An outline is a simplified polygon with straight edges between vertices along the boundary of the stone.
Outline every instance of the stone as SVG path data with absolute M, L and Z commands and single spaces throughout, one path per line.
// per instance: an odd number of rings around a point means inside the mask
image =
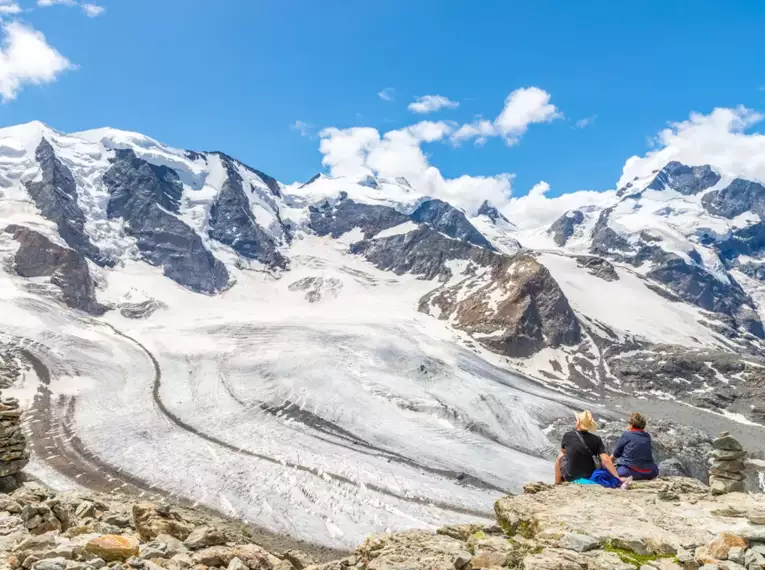
M 27 569 L 31 568 L 34 564 L 40 560 L 38 556 L 32 555 L 30 555 L 23 559 L 22 566 L 23 568 Z
M 483 532 L 485 528 L 484 525 L 478 524 L 462 524 L 460 525 L 446 525 L 436 530 L 437 534 L 448 536 L 457 540 L 467 541 L 469 537 L 478 532 Z
M 469 552 L 465 552 L 457 555 L 454 561 L 454 566 L 455 570 L 462 570 L 471 568 L 467 565 L 471 563 L 472 556 Z
M 284 551 L 283 558 L 290 562 L 296 570 L 303 570 L 309 566 L 316 564 L 315 558 L 302 551 L 293 549 L 285 552 Z
M 728 551 L 727 559 L 735 563 L 740 564 L 744 564 L 744 555 L 747 547 L 737 546 L 732 546 Z
M 710 481 L 710 489 L 713 495 L 719 495 L 737 492 L 745 492 L 745 487 L 743 481 L 738 481 L 727 479 L 715 479 Z
M 232 558 L 227 567 L 227 570 L 249 570 L 247 566 L 239 558 L 236 557 Z
M 407 531 L 394 534 L 382 534 L 371 536 L 358 547 L 356 553 L 359 558 L 368 560 L 367 570 L 382 570 L 394 568 L 405 568 L 409 562 L 409 568 L 426 568 L 430 570 L 455 570 L 454 566 L 455 560 L 465 554 L 465 543 L 447 536 L 420 530 L 416 531 Z
M 713 440 L 712 444 L 714 448 L 718 450 L 733 451 L 743 451 L 743 448 L 739 442 L 734 438 L 728 434 L 727 435 L 723 435 Z
M 63 558 L 51 558 L 36 562 L 31 566 L 32 570 L 66 570 L 67 560 Z
M 85 500 L 79 503 L 74 511 L 74 516 L 80 519 L 91 518 L 95 515 L 95 506 L 93 502 Z
M 15 500 L 11 497 L 5 494 L 0 495 L 0 511 L 5 511 L 13 514 L 17 514 L 22 512 L 22 506 Z
M 725 471 L 714 469 L 710 469 L 710 480 L 717 479 L 722 479 L 736 481 L 743 481 L 745 478 L 742 472 L 733 472 Z
M 31 534 L 43 534 L 52 531 L 61 531 L 62 527 L 61 523 L 48 505 L 40 504 L 35 505 L 28 504 L 23 507 L 21 515 L 25 526 Z
M 111 513 L 102 517 L 102 522 L 111 526 L 123 529 L 129 527 L 131 522 L 131 518 L 127 515 L 123 513 Z
M 235 557 L 231 548 L 223 546 L 212 546 L 194 552 L 191 557 L 194 563 L 210 567 L 216 567 L 227 566 L 231 559 Z
M 107 562 L 120 561 L 126 560 L 139 554 L 139 543 L 135 538 L 119 535 L 104 535 L 99 537 L 91 539 L 85 546 L 86 551 L 90 554 L 98 557 Z
M 148 503 L 141 503 L 133 506 L 132 510 L 134 526 L 139 534 L 142 540 L 147 541 L 151 540 L 162 534 L 166 534 L 171 536 L 180 540 L 185 540 L 191 534 L 193 527 L 191 524 L 183 520 L 181 516 L 174 511 L 168 508 L 159 508 L 152 504 Z
M 742 450 L 738 451 L 724 450 L 720 450 L 716 449 L 711 452 L 710 457 L 715 460 L 722 461 L 732 461 L 742 459 L 746 457 L 747 453 Z
M 741 537 L 731 533 L 721 533 L 707 545 L 707 551 L 711 557 L 722 560 L 728 559 L 729 550 L 733 547 L 737 547 L 745 549 L 748 547 L 748 541 Z
M 528 483 L 523 486 L 523 494 L 535 494 L 544 491 L 548 490 L 552 487 L 550 484 L 539 481 L 537 482 Z
M 473 556 L 470 563 L 472 569 L 486 568 L 501 567 L 505 565 L 507 561 L 507 556 L 501 552 L 482 551 Z
M 710 464 L 710 468 L 714 470 L 720 471 L 733 472 L 737 473 L 743 471 L 745 467 L 743 460 L 739 459 L 731 460 L 718 460 L 714 459 Z
M 752 524 L 757 525 L 765 525 L 765 512 L 751 512 L 746 515 L 747 520 Z
M 91 558 L 86 561 L 86 564 L 97 570 L 104 567 L 107 563 L 101 558 L 95 557 L 97 558 Z
M 587 535 L 576 533 L 568 533 L 559 540 L 558 547 L 579 552 L 586 552 L 598 548 L 600 545 L 599 541 Z
M 191 550 L 198 550 L 206 547 L 222 545 L 226 543 L 226 537 L 223 531 L 219 528 L 206 526 L 201 526 L 193 530 L 184 541 L 184 545 Z M 303 570 L 299 568 L 297 570 Z
M 242 545 L 236 545 L 231 551 L 231 555 L 238 558 L 251 570 L 272 570 L 273 565 L 267 552 L 262 548 L 253 544 L 244 544 Z M 225 566 L 229 563 L 231 559 L 227 559 Z
M 23 553 L 33 552 L 47 550 L 54 548 L 56 543 L 55 538 L 52 534 L 45 534 L 37 536 L 31 536 L 18 543 L 13 549 L 14 552 Z

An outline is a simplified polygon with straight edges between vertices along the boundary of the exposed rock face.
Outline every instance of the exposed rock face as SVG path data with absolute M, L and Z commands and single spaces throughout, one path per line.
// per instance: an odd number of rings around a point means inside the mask
M 512 226 L 513 224 L 494 206 L 490 204 L 488 200 L 485 200 L 477 211 L 477 215 L 483 215 L 489 218 L 492 222 L 496 223 L 500 221 Z
M 25 227 L 10 225 L 5 230 L 20 244 L 15 256 L 14 265 L 17 274 L 24 277 L 50 277 L 50 283 L 60 288 L 62 300 L 69 306 L 96 315 L 104 314 L 106 308 L 96 301 L 95 285 L 90 273 L 85 257 L 77 251 L 57 245 L 40 233 Z
M 765 220 L 765 186 L 758 183 L 741 179 L 735 179 L 730 185 L 723 189 L 706 194 L 702 199 L 702 204 L 710 213 L 728 218 L 733 218 L 750 210 Z
M 593 229 L 591 245 L 591 253 L 601 257 L 606 257 L 620 261 L 624 261 L 624 255 L 631 252 L 632 248 L 629 242 L 608 226 L 608 220 L 613 208 L 603 209 Z
M 208 233 L 211 238 L 230 246 L 243 257 L 256 260 L 270 267 L 286 268 L 287 261 L 278 249 L 278 245 L 272 236 L 259 226 L 251 210 L 250 202 L 245 193 L 242 177 L 230 161 L 224 161 L 227 177 L 210 210 L 208 222 Z
M 587 268 L 589 273 L 606 281 L 616 281 L 620 279 L 614 267 L 611 263 L 600 257 L 588 256 L 578 256 L 576 259 L 579 267 Z
M 386 206 L 361 204 L 349 199 L 345 196 L 332 206 L 328 201 L 320 205 L 310 207 L 310 228 L 316 233 L 321 236 L 331 235 L 335 239 L 357 227 L 363 231 L 364 237 L 368 239 L 382 231 L 409 221 L 408 217 L 394 209 Z
M 513 257 L 496 256 L 490 266 L 479 270 L 455 285 L 439 289 L 423 298 L 420 303 L 420 311 L 436 314 L 443 319 L 449 318 L 454 327 L 475 335 L 482 344 L 493 351 L 513 357 L 529 356 L 543 348 L 577 344 L 581 339 L 581 327 L 567 300 L 547 269 L 529 255 L 518 255 Z
M 287 288 L 291 291 L 301 291 L 305 292 L 305 299 L 312 303 L 320 301 L 323 297 L 337 297 L 342 287 L 342 281 L 331 277 L 327 278 L 317 277 L 305 277 L 290 284 Z
M 565 245 L 574 233 L 577 226 L 581 224 L 584 220 L 584 216 L 581 211 L 575 210 L 566 213 L 556 220 L 548 229 L 548 233 L 552 235 L 556 244 L 561 247 Z
M 414 222 L 427 224 L 434 229 L 450 237 L 488 249 L 495 250 L 490 243 L 467 219 L 464 213 L 447 203 L 440 200 L 435 199 L 424 202 L 412 213 L 411 218 Z
M 695 166 L 688 166 L 676 161 L 672 161 L 665 166 L 648 186 L 649 189 L 658 190 L 671 189 L 685 195 L 694 195 L 707 189 L 710 188 L 719 182 L 720 177 L 709 165 Z
M 42 180 L 25 183 L 27 190 L 44 217 L 56 223 L 61 237 L 69 246 L 101 265 L 112 265 L 113 261 L 102 255 L 85 232 L 85 216 L 79 205 L 76 184 L 71 172 L 56 156 L 53 148 L 44 137 L 36 149 L 35 156 L 42 173 Z
M 136 319 L 144 319 L 150 317 L 156 310 L 166 308 L 166 306 L 161 302 L 154 299 L 150 299 L 137 303 L 123 303 L 119 305 L 120 314 L 125 318 Z
M 104 182 L 111 193 L 107 211 L 109 218 L 122 218 L 127 222 L 126 233 L 134 237 L 144 259 L 151 264 L 163 267 L 164 274 L 178 283 L 194 291 L 211 294 L 221 291 L 228 283 L 228 273 L 224 265 L 205 248 L 200 237 L 192 229 L 171 212 L 178 212 L 178 204 L 182 191 L 182 186 L 176 173 L 169 168 L 156 166 L 136 157 L 132 150 L 117 150 L 113 165 L 104 176 Z
M 431 279 L 438 276 L 445 279 L 452 275 L 447 263 L 456 260 L 474 261 L 480 265 L 485 265 L 498 256 L 492 252 L 459 240 L 452 239 L 424 224 L 418 229 L 404 234 L 376 239 L 367 239 L 352 245 L 350 251 L 355 254 L 362 254 L 379 269 L 392 271 L 397 274 L 410 273 L 421 276 L 425 279 Z

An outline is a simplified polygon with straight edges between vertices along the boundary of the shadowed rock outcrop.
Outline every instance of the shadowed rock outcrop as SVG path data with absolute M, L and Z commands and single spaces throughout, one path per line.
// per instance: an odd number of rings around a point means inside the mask
M 272 236 L 259 226 L 252 212 L 250 203 L 245 193 L 243 179 L 230 160 L 224 160 L 227 178 L 210 209 L 208 224 L 208 233 L 211 238 L 230 246 L 243 257 L 256 260 L 270 267 L 286 268 L 288 262 L 278 249 L 278 245 Z
M 748 211 L 756 213 L 761 219 L 765 218 L 765 186 L 755 182 L 736 178 L 730 185 L 725 188 L 711 192 L 703 196 L 702 203 L 706 210 L 713 214 L 728 218 L 733 218 Z
M 109 218 L 122 218 L 127 222 L 125 232 L 134 238 L 144 260 L 151 264 L 163 267 L 165 275 L 185 287 L 197 292 L 212 294 L 221 291 L 228 283 L 228 273 L 224 265 L 206 249 L 199 235 L 190 227 L 173 214 L 178 211 L 178 205 L 182 192 L 182 185 L 176 173 L 167 167 L 153 165 L 137 157 L 132 150 L 117 150 L 111 167 L 104 176 L 104 182 L 111 193 L 107 211 Z
M 57 245 L 40 233 L 22 226 L 10 225 L 5 230 L 20 244 L 14 259 L 14 267 L 17 274 L 23 277 L 50 277 L 50 283 L 60 288 L 62 301 L 70 307 L 96 315 L 104 314 L 106 308 L 97 302 L 94 282 L 90 274 L 87 262 L 84 256 L 77 251 Z
M 467 219 L 464 213 L 447 203 L 437 199 L 424 201 L 412 214 L 411 219 L 417 223 L 424 223 L 447 236 L 491 250 L 495 249 L 491 244 Z
M 361 229 L 366 239 L 370 238 L 382 231 L 409 221 L 409 217 L 390 207 L 378 205 L 361 204 L 347 198 L 347 194 L 342 193 L 340 198 L 334 205 L 326 202 L 319 205 L 309 207 L 310 217 L 309 227 L 318 235 L 323 236 L 329 235 L 333 238 L 337 238 L 357 227 Z
M 565 213 L 552 224 L 548 230 L 548 234 L 552 235 L 554 242 L 561 247 L 565 245 L 573 234 L 577 226 L 583 222 L 584 216 L 581 211 L 576 210 Z
M 709 165 L 695 166 L 688 166 L 676 161 L 672 161 L 667 164 L 656 176 L 647 188 L 655 190 L 660 190 L 669 189 L 674 190 L 684 195 L 694 195 L 707 189 L 718 183 L 720 176 Z
M 25 184 L 27 191 L 44 217 L 56 223 L 61 237 L 68 245 L 102 266 L 113 265 L 114 261 L 103 255 L 91 241 L 85 230 L 85 216 L 79 205 L 76 184 L 71 172 L 57 157 L 52 145 L 43 137 L 35 152 L 35 157 L 41 169 L 41 180 L 32 181 Z
M 513 357 L 526 357 L 544 348 L 578 344 L 582 338 L 580 325 L 566 298 L 547 269 L 529 255 L 518 255 L 513 257 L 497 256 L 488 267 L 476 269 L 474 274 L 454 285 L 441 288 L 424 297 L 420 303 L 420 310 L 450 321 L 454 327 L 476 336 L 477 340 L 492 351 Z

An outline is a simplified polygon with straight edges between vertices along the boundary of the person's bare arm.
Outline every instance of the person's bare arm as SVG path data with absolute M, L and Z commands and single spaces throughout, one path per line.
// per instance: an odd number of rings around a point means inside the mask
M 606 453 L 601 453 L 600 457 L 602 465 L 608 472 L 619 480 L 623 482 L 624 480 L 617 472 L 612 460 L 610 456 Z

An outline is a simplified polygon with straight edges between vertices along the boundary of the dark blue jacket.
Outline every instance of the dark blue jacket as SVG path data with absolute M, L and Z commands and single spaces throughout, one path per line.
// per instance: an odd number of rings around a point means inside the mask
M 624 432 L 616 444 L 612 454 L 616 464 L 641 469 L 652 469 L 655 465 L 652 452 L 651 436 L 647 432 L 640 430 L 630 430 Z

